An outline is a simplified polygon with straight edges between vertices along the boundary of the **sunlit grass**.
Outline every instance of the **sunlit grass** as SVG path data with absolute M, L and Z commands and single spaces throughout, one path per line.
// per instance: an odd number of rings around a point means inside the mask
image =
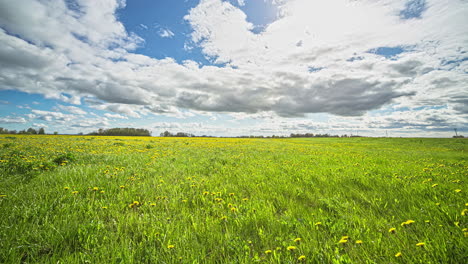
M 0 263 L 30 262 L 35 263 L 168 263 L 250 263 L 258 261 L 278 263 L 464 263 L 468 249 L 466 178 L 468 174 L 466 141 L 461 139 L 277 139 L 273 140 L 251 139 L 93 137 L 60 136 L 1 136 L 0 141 Z

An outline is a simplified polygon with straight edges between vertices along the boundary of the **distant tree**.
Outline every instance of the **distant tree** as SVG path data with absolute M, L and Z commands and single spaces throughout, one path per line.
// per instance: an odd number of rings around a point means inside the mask
M 33 128 L 28 128 L 26 132 L 26 134 L 37 134 L 37 131 Z
M 93 135 L 112 136 L 151 136 L 151 135 L 150 131 L 146 129 L 126 128 L 113 128 L 109 129 L 100 129 L 96 132 L 93 132 L 87 135 Z
M 174 136 L 168 131 L 166 131 L 162 133 L 161 132 L 160 136 L 165 137 L 169 137 Z
M 38 131 L 37 135 L 38 134 L 44 135 L 45 133 L 45 132 L 44 128 L 41 127 Z
M 58 132 L 56 131 L 52 134 L 57 135 L 58 135 Z

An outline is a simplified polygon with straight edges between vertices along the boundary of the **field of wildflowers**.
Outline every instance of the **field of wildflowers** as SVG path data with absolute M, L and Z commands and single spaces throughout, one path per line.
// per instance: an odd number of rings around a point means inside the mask
M 157 138 L 77 136 L 0 136 L 0 263 L 317 263 L 468 263 L 468 178 L 467 141 L 462 139 L 395 139 L 373 138 L 250 139 L 202 138 Z

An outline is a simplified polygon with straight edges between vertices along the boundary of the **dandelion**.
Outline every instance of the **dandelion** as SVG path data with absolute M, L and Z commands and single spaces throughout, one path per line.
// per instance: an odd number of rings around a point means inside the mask
M 424 247 L 425 245 L 425 243 L 421 242 L 419 243 L 417 243 L 416 246 L 420 247 Z
M 304 261 L 306 259 L 305 255 L 302 255 L 298 257 L 299 262 L 300 261 Z
M 441 204 L 439 203 L 435 203 L 436 206 L 439 206 Z
M 71 188 L 69 187 L 64 187 L 64 190 L 69 190 Z
M 187 203 L 187 200 L 183 199 L 185 200 L 182 200 L 183 203 Z
M 175 245 L 168 245 L 167 247 L 168 249 L 172 249 L 175 248 Z
M 129 204 L 129 208 L 134 208 L 140 206 L 140 203 L 137 201 L 132 202 L 134 203 Z
M 151 203 L 150 206 L 154 207 L 155 205 L 156 207 L 156 203 Z
M 388 232 L 393 234 L 396 233 L 396 228 L 390 228 Z
M 349 237 L 347 236 L 343 236 L 339 241 L 338 243 L 340 244 L 344 244 L 348 242 Z
M 356 240 L 356 242 L 354 243 L 358 244 L 362 244 L 364 242 L 361 240 Z
M 102 194 L 106 192 L 103 190 L 99 192 Z
M 294 242 L 299 243 L 301 242 L 301 238 L 298 238 L 294 239 Z
M 462 231 L 464 232 L 468 232 L 468 228 L 463 228 Z
M 404 222 L 401 224 L 402 227 L 413 224 L 414 223 L 416 222 L 413 220 L 408 220 Z
M 439 185 L 437 184 L 433 184 L 432 187 L 433 188 Z
M 72 194 L 76 195 L 76 194 L 80 193 L 77 191 L 73 191 Z
M 242 201 L 245 201 L 243 202 L 250 200 L 247 198 L 243 198 Z
M 317 222 L 313 225 L 318 226 L 322 225 L 322 222 Z
M 403 253 L 399 252 L 395 254 L 395 257 L 400 257 L 403 255 L 401 254 Z
M 126 186 L 122 185 L 121 184 L 120 189 L 124 189 L 125 187 Z
M 462 191 L 461 189 L 456 189 L 455 192 L 458 193 Z
M 96 191 L 100 190 L 99 189 L 98 187 L 95 187 L 91 190 Z
M 272 250 L 266 250 L 265 253 L 267 255 L 271 254 L 272 252 Z
M 209 192 L 208 191 L 204 191 L 203 194 L 205 196 L 209 194 Z
M 226 221 L 227 220 L 227 216 L 223 216 L 219 219 L 222 220 Z
M 104 209 L 108 209 L 108 207 L 107 206 L 103 206 L 100 208 Z
M 468 209 L 464 209 L 463 211 L 462 209 L 461 215 L 464 216 L 468 214 Z
M 229 196 L 234 196 L 236 194 L 234 193 L 229 193 Z
M 293 251 L 297 249 L 297 247 L 293 246 L 288 246 L 287 249 L 289 251 Z

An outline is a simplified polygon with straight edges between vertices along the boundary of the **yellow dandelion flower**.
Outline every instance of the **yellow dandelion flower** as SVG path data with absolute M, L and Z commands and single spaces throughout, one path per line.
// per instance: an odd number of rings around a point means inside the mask
M 348 242 L 348 240 L 346 239 L 340 239 L 338 243 L 340 244 L 344 244 Z
M 135 201 L 132 203 L 136 206 L 139 206 L 141 204 L 137 201 Z
M 400 225 L 403 226 L 410 225 L 416 222 L 413 220 L 408 220 L 404 222 Z
M 247 198 L 243 198 L 242 201 L 245 201 L 243 202 L 250 200 Z
M 76 195 L 76 194 L 80 193 L 77 191 L 73 191 L 72 194 Z
M 300 261 L 304 261 L 306 258 L 306 256 L 304 255 L 302 255 L 298 257 L 299 262 Z
M 390 228 L 388 232 L 393 234 L 396 233 L 396 228 Z
M 229 193 L 229 196 L 235 196 L 235 193 Z
M 272 250 L 266 250 L 265 253 L 267 255 L 271 254 L 272 252 Z
M 294 242 L 298 243 L 301 242 L 301 238 L 298 238 L 294 239 Z
M 208 191 L 204 191 L 203 194 L 204 196 L 205 194 L 205 196 L 209 194 L 209 192 Z
M 356 242 L 354 243 L 358 244 L 362 244 L 364 242 L 361 240 L 356 240 Z
M 103 206 L 100 208 L 104 209 L 108 209 L 108 207 L 107 206 Z
M 235 207 L 233 207 L 229 210 L 231 210 L 231 212 L 237 212 L 237 208 Z
M 168 249 L 172 249 L 175 248 L 175 245 L 168 245 L 167 247 Z
M 121 184 L 120 189 L 124 189 L 125 187 L 126 186 L 122 185 Z
M 463 228 L 462 231 L 464 232 L 468 232 L 468 228 Z
M 69 190 L 71 188 L 69 187 L 64 187 L 64 190 Z
M 468 203 L 465 203 L 465 206 L 468 206 Z
M 460 189 L 456 189 L 455 192 L 459 193 L 459 192 L 463 191 Z
M 96 191 L 100 190 L 99 189 L 98 187 L 95 187 L 91 190 Z
M 436 206 L 439 206 L 441 204 L 439 203 L 435 203 Z
M 103 190 L 99 192 L 102 194 L 106 192 Z
M 288 246 L 287 249 L 289 251 L 293 251 L 297 249 L 297 247 L 293 246 Z
M 183 203 L 187 203 L 187 200 L 183 199 L 185 200 L 182 200 Z
M 419 243 L 417 243 L 416 246 L 420 247 L 424 247 L 425 245 L 425 243 L 421 242 Z
M 151 203 L 150 206 L 156 206 L 156 203 Z
M 468 214 L 468 209 L 464 209 L 463 211 L 462 209 L 461 215 L 464 216 Z
M 227 216 L 223 216 L 219 219 L 222 220 L 227 220 Z
M 433 184 L 432 186 L 433 188 L 439 185 L 437 184 Z
M 317 222 L 313 225 L 318 226 L 322 225 L 322 222 Z
M 403 255 L 401 254 L 403 253 L 399 252 L 395 254 L 395 257 L 400 257 Z

